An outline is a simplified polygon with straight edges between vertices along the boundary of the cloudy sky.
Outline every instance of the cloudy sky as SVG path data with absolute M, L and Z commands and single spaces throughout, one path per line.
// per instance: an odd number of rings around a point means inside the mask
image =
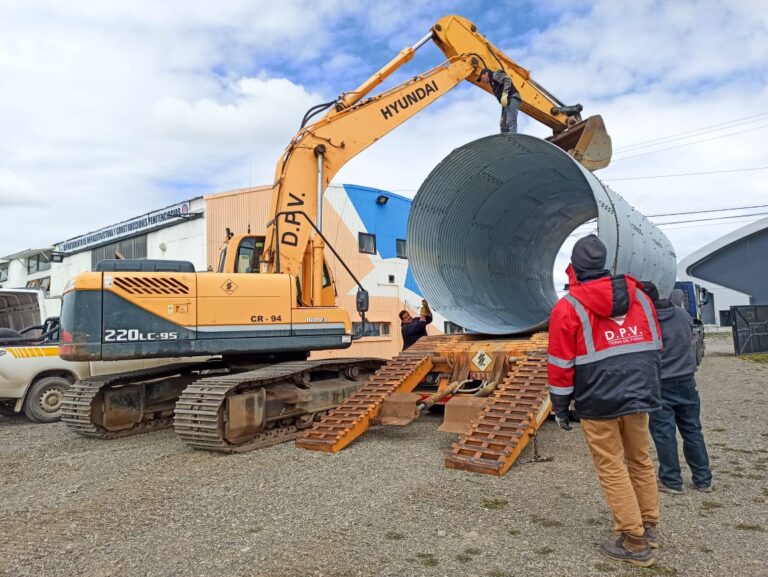
M 566 103 L 582 102 L 586 115 L 601 114 L 614 141 L 614 161 L 597 175 L 648 216 L 768 204 L 768 4 L 763 0 L 595 0 L 440 1 L 244 0 L 114 0 L 0 0 L 0 255 L 49 244 L 201 194 L 272 182 L 275 163 L 309 107 L 352 89 L 404 47 L 416 43 L 441 16 L 456 13 L 473 20 L 484 35 L 531 72 L 536 80 Z M 411 197 L 433 166 L 457 146 L 497 130 L 498 103 L 469 84 L 459 88 L 351 161 L 334 180 L 388 189 Z M 671 238 L 679 258 L 768 211 L 768 207 L 653 218 Z M 429 43 L 394 80 L 402 80 L 443 62 L 442 52 Z M 546 137 L 548 129 L 521 115 L 521 132 Z M 747 217 L 682 222 L 743 214 Z

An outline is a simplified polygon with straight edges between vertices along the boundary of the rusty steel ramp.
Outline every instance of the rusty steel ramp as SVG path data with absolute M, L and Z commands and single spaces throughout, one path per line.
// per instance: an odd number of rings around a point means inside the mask
M 423 380 L 433 367 L 432 355 L 416 352 L 403 353 L 383 366 L 363 385 L 340 405 L 306 431 L 296 441 L 296 447 L 312 450 L 331 452 L 338 452 L 366 431 L 378 417 L 383 401 L 395 392 L 410 392 Z
M 551 409 L 548 393 L 546 354 L 542 350 L 530 353 L 510 371 L 484 408 L 446 455 L 445 460 L 446 467 L 493 475 L 504 475 L 518 457 L 531 438 L 547 417 Z

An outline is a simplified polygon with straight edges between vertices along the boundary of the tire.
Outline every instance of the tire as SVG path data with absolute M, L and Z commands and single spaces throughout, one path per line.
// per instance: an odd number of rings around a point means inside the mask
M 33 384 L 28 391 L 24 403 L 24 413 L 31 421 L 39 423 L 49 423 L 59 421 L 61 412 L 61 404 L 64 393 L 72 383 L 65 378 L 56 376 L 41 378 Z

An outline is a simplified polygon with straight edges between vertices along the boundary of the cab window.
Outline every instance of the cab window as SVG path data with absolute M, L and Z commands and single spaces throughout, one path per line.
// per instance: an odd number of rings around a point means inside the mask
M 259 273 L 259 264 L 264 246 L 264 237 L 247 237 L 242 240 L 238 248 L 235 266 L 235 272 L 240 273 Z

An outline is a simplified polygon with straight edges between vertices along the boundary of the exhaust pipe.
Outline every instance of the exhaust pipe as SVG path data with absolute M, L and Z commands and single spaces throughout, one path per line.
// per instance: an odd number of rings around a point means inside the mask
M 552 306 L 557 300 L 552 274 L 556 256 L 567 237 L 579 226 L 596 218 L 599 236 L 608 248 L 607 268 L 614 274 L 627 273 L 640 280 L 653 280 L 663 297 L 670 294 L 676 277 L 676 256 L 667 236 L 558 146 L 528 135 L 497 134 L 471 142 L 453 151 L 428 176 L 413 199 L 407 230 L 408 253 L 415 280 L 432 307 L 454 323 L 474 332 L 499 335 L 525 334 L 545 329 Z

